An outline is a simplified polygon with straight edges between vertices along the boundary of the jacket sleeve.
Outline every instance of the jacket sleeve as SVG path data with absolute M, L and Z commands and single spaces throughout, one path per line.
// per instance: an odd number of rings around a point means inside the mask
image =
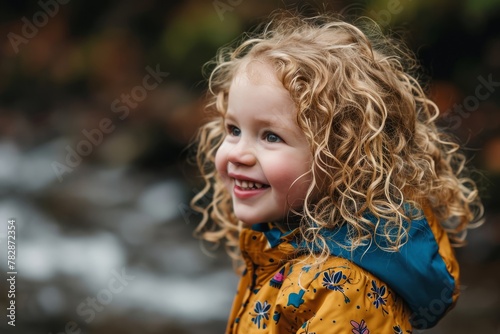
M 357 333 L 361 334 L 376 333 L 406 333 L 411 330 L 408 310 L 402 299 L 398 296 L 382 282 L 350 261 L 332 256 L 321 268 L 302 267 L 296 270 L 295 275 L 290 275 L 289 292 L 283 295 L 283 325 L 288 326 L 291 322 L 296 326 L 295 333 L 313 333 L 317 334 L 338 333 Z

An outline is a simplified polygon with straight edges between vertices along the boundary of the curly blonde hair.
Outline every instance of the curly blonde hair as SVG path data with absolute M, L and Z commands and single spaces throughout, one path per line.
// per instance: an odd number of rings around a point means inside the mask
M 196 158 L 205 186 L 192 200 L 191 206 L 203 215 L 196 231 L 197 236 L 216 244 L 223 241 L 232 259 L 239 259 L 238 240 L 242 225 L 232 211 L 231 197 L 215 170 L 215 155 L 225 136 L 223 123 L 231 81 L 241 66 L 247 59 L 262 59 L 273 66 L 277 78 L 289 92 L 297 110 L 297 122 L 309 142 L 313 158 L 311 173 L 312 184 L 305 198 L 303 209 L 293 212 L 301 217 L 300 228 L 302 238 L 309 246 L 308 253 L 321 261 L 329 255 L 329 249 L 320 231 L 348 224 L 351 248 L 373 241 L 375 231 L 383 233 L 385 250 L 396 251 L 407 242 L 409 223 L 417 210 L 408 210 L 408 206 L 414 208 L 430 207 L 455 246 L 463 245 L 468 228 L 481 222 L 482 206 L 476 185 L 466 172 L 466 159 L 459 146 L 450 136 L 438 130 L 435 121 L 439 115 L 438 107 L 426 95 L 414 74 L 418 68 L 415 58 L 405 47 L 383 35 L 374 23 L 353 25 L 331 15 L 321 14 L 310 18 L 282 11 L 273 13 L 269 23 L 244 36 L 242 41 L 234 47 L 224 47 L 219 50 L 209 77 L 207 109 L 212 119 L 200 128 L 195 144 L 197 148 Z M 375 223 L 366 217 L 368 212 L 379 220 Z M 209 195 L 210 202 L 203 201 Z

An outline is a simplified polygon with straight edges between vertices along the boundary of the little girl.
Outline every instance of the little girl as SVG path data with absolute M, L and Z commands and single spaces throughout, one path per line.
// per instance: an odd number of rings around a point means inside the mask
M 203 190 L 193 198 L 192 205 L 204 215 L 197 231 L 204 239 L 216 243 L 224 241 L 229 254 L 244 267 L 226 333 L 406 333 L 434 326 L 454 305 L 459 294 L 459 272 L 452 245 L 463 245 L 467 229 L 482 216 L 482 207 L 474 182 L 465 176 L 464 157 L 455 143 L 437 129 L 434 123 L 439 114 L 437 106 L 426 97 L 420 85 L 410 72 L 415 66 L 407 51 L 371 30 L 365 34 L 360 28 L 325 15 L 309 18 L 276 12 L 260 33 L 249 35 L 237 48 L 221 48 L 209 80 L 209 108 L 213 117 L 200 130 L 197 143 L 197 162 L 205 183 Z

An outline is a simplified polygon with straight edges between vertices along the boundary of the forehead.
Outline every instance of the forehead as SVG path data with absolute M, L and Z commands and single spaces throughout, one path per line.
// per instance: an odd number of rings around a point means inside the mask
M 238 68 L 233 78 L 233 82 L 240 80 L 248 80 L 250 83 L 258 85 L 261 84 L 268 84 L 277 86 L 282 87 L 282 84 L 278 81 L 274 67 L 273 67 L 268 60 L 262 59 L 251 58 L 243 60 L 243 61 Z
M 290 116 L 294 117 L 296 114 L 296 109 L 289 93 L 276 76 L 273 66 L 269 63 L 260 59 L 246 60 L 237 71 L 232 81 L 229 91 L 227 116 L 238 114 L 242 112 L 251 114 L 255 117 L 266 118 L 268 119 L 277 117 Z

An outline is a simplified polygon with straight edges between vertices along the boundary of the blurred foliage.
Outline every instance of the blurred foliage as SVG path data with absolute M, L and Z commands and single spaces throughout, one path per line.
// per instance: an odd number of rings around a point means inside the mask
M 55 3 L 56 0 L 28 1 L 8 0 L 0 5 L 0 106 L 0 150 L 13 145 L 26 157 L 45 158 L 48 162 L 32 164 L 35 181 L 48 173 L 52 179 L 36 192 L 21 193 L 22 200 L 40 208 L 67 230 L 88 228 L 114 231 L 111 223 L 96 214 L 104 202 L 120 201 L 115 198 L 106 198 L 107 191 L 115 190 L 120 196 L 135 198 L 134 192 L 170 177 L 185 182 L 187 203 L 197 184 L 194 172 L 185 162 L 185 148 L 204 118 L 203 95 L 206 86 L 201 67 L 214 57 L 218 48 L 233 41 L 274 9 L 285 7 L 311 13 L 324 8 L 350 16 L 365 15 L 377 21 L 385 31 L 401 36 L 414 52 L 422 66 L 421 78 L 442 112 L 440 123 L 462 142 L 473 166 L 487 177 L 479 179 L 486 208 L 487 227 L 471 234 L 471 246 L 459 254 L 466 263 L 497 264 L 500 258 L 500 97 L 498 85 L 500 81 L 500 0 L 419 0 L 327 1 L 255 0 L 121 1 L 103 0 L 96 2 L 74 0 L 58 5 L 56 12 L 29 38 L 22 34 L 26 22 L 43 19 L 42 3 Z M 73 148 L 84 139 L 83 130 L 97 129 L 104 118 L 109 118 L 114 127 L 72 173 L 66 174 L 63 182 L 58 182 L 50 166 L 50 161 L 64 161 L 66 144 Z M 149 68 L 170 73 L 161 82 L 122 119 L 113 109 L 113 101 L 122 101 L 142 84 Z M 477 94 L 480 78 L 493 78 L 490 94 L 468 113 L 459 114 L 455 106 L 464 104 Z M 12 177 L 1 169 L 9 159 L 4 156 L 0 164 L 0 187 L 3 201 L 20 193 L 19 189 L 4 187 Z M 134 170 L 141 177 L 106 183 L 100 178 L 110 170 Z M 165 237 L 182 229 L 184 238 L 175 236 L 171 239 L 190 240 L 193 225 L 172 230 L 171 226 L 149 236 L 160 245 L 164 242 L 153 237 Z M 159 329 L 151 332 L 193 332 L 169 319 L 166 325 L 160 317 L 153 320 Z M 117 329 L 139 331 L 145 328 L 138 325 L 118 327 L 110 320 L 95 332 L 112 332 Z M 127 249 L 131 258 L 141 258 L 138 247 L 128 240 Z M 61 329 L 61 318 L 53 317 L 45 328 Z M 100 194 L 92 193 L 83 201 L 90 183 L 96 186 Z M 449 323 L 445 325 L 457 332 L 471 327 Z M 458 116 L 459 126 L 453 128 L 449 116 Z M 488 317 L 495 311 L 484 306 L 483 316 Z M 15 46 L 12 33 L 25 39 Z M 198 323 L 196 332 L 208 333 L 208 329 Z M 135 208 L 138 204 L 126 198 L 126 206 Z M 129 226 L 134 236 L 142 234 Z

